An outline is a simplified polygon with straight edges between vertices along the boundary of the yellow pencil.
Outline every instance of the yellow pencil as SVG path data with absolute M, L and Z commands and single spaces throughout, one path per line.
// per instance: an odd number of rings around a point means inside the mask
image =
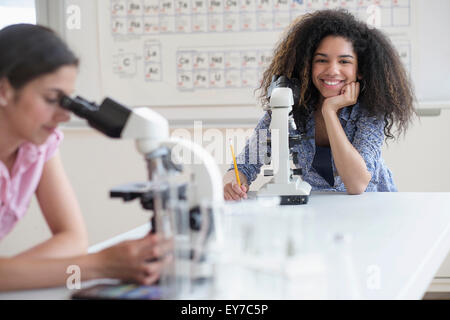
M 230 142 L 230 146 L 233 159 L 235 173 L 237 182 L 240 187 L 241 185 L 239 175 L 237 167 L 236 159 L 233 147 L 233 146 Z

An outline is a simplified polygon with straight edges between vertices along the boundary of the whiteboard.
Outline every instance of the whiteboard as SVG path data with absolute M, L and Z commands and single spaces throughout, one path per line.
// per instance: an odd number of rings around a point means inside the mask
M 98 2 L 98 33 L 100 64 L 100 80 L 104 96 L 112 96 L 133 106 L 209 106 L 232 105 L 257 105 L 256 90 L 264 69 L 270 61 L 272 52 L 284 29 L 297 16 L 323 8 L 345 7 L 360 19 L 380 28 L 388 34 L 396 48 L 415 85 L 418 98 L 425 101 L 450 100 L 450 44 L 450 35 L 430 43 L 429 31 L 434 29 L 434 35 L 450 33 L 450 1 L 442 0 L 104 0 Z M 430 69 L 439 72 L 439 76 L 433 75 L 430 79 Z M 427 58 L 433 52 L 434 59 Z M 445 19 L 435 18 L 444 15 Z

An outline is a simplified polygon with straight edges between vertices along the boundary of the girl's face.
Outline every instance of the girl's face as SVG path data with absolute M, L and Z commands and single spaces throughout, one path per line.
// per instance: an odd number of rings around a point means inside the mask
M 326 36 L 320 43 L 313 57 L 312 66 L 312 81 L 321 94 L 322 98 L 327 98 L 340 95 L 343 88 L 346 84 L 357 81 L 357 73 L 358 59 L 356 53 L 354 52 L 352 43 L 340 36 Z
M 6 96 L 6 103 L 3 114 L 4 114 L 12 132 L 18 139 L 22 139 L 33 143 L 39 145 L 45 142 L 51 133 L 55 130 L 59 123 L 70 121 L 70 116 L 69 111 L 62 109 L 59 105 L 61 95 L 70 95 L 74 90 L 77 73 L 77 68 L 74 66 L 63 66 L 52 73 L 43 75 L 31 81 L 19 90 L 14 89 L 9 84 L 6 94 L 3 89 L 4 98 Z

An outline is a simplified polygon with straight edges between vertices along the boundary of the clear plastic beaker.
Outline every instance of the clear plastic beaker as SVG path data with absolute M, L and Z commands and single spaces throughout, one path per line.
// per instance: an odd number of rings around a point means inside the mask
M 285 213 L 279 206 L 279 197 L 251 200 L 227 204 L 220 220 L 223 237 L 217 281 L 217 295 L 223 299 L 283 299 L 284 285 L 284 272 L 286 259 L 288 255 L 288 228 L 289 220 Z

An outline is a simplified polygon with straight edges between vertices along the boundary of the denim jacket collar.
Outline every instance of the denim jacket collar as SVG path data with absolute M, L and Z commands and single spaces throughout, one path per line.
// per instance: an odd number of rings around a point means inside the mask
M 349 119 L 354 120 L 358 119 L 357 118 L 357 115 L 359 111 L 360 107 L 360 103 L 358 102 L 354 105 L 342 108 L 339 113 L 339 118 L 343 120 L 348 121 Z

